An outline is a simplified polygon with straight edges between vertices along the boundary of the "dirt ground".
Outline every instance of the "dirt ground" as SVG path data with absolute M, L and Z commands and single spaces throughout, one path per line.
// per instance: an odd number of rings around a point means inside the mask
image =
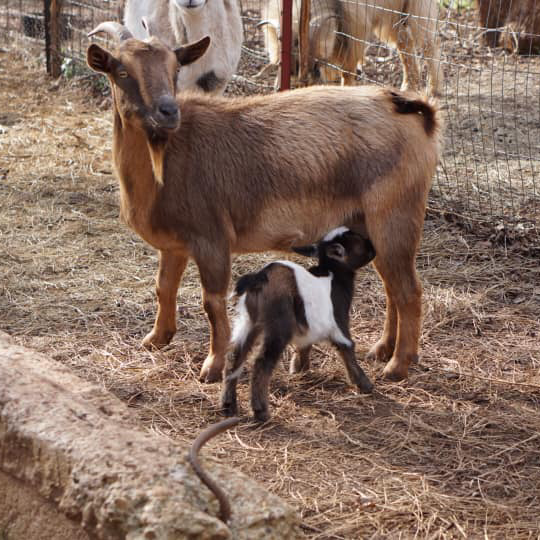
M 373 396 L 358 395 L 347 385 L 343 368 L 331 348 L 317 347 L 311 373 L 290 378 L 285 360 L 272 381 L 272 421 L 259 428 L 247 421 L 234 431 L 211 442 L 205 450 L 241 470 L 295 506 L 301 516 L 306 539 L 405 538 L 537 538 L 540 525 L 540 274 L 538 257 L 524 255 L 518 244 L 500 245 L 429 213 L 418 264 L 424 286 L 425 312 L 420 361 L 406 382 L 390 383 L 380 379 L 382 365 L 362 364 L 377 386 Z M 118 220 L 118 185 L 112 174 L 110 158 L 111 114 L 106 99 L 101 103 L 79 84 L 53 81 L 44 74 L 41 58 L 22 57 L 13 44 L 3 44 L 0 61 L 0 327 L 20 343 L 48 354 L 84 378 L 95 381 L 131 405 L 144 427 L 188 444 L 205 425 L 219 419 L 219 385 L 200 384 L 196 378 L 208 347 L 208 326 L 202 309 L 196 268 L 189 266 L 179 294 L 178 334 L 168 348 L 154 354 L 140 348 L 140 341 L 151 328 L 155 312 L 154 275 L 157 268 L 156 254 Z M 359 276 L 352 318 L 353 333 L 361 356 L 381 333 L 384 314 L 384 296 L 379 279 L 371 267 Z M 271 254 L 235 258 L 234 277 L 275 257 Z M 242 413 L 249 414 L 247 384 L 240 391 Z

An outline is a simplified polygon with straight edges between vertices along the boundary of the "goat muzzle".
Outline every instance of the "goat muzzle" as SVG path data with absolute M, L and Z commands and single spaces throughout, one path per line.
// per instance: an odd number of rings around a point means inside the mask
M 164 96 L 157 100 L 155 112 L 154 116 L 160 128 L 168 130 L 175 130 L 178 128 L 180 116 L 178 104 L 176 102 L 172 97 Z

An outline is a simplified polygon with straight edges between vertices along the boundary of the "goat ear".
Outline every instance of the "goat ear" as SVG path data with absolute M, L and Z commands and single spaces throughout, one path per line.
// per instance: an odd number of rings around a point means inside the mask
M 343 245 L 339 243 L 332 243 L 327 246 L 325 250 L 326 254 L 330 258 L 332 258 L 341 262 L 345 261 L 346 255 L 346 251 Z
M 175 52 L 177 59 L 180 65 L 187 65 L 193 62 L 199 58 L 205 53 L 209 46 L 211 41 L 209 36 L 205 36 L 205 37 L 198 41 L 193 43 L 182 46 L 176 49 Z
M 317 244 L 312 244 L 310 245 L 298 247 L 292 247 L 291 249 L 295 252 L 301 255 L 309 257 L 318 257 L 318 248 Z
M 90 68 L 91 68 L 95 71 L 103 73 L 109 73 L 111 69 L 113 57 L 109 52 L 101 47 L 97 44 L 93 43 L 88 47 L 87 52 L 87 62 Z

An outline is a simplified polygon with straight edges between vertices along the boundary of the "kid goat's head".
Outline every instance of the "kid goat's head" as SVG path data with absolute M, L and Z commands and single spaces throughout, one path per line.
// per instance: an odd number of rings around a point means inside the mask
M 204 54 L 210 43 L 210 37 L 205 37 L 194 43 L 182 46 L 173 51 L 155 37 L 150 37 L 144 41 L 136 40 L 125 26 L 114 22 L 104 22 L 96 27 L 88 36 L 103 32 L 118 40 L 118 44 L 113 54 L 94 42 L 89 46 L 87 52 L 87 63 L 93 70 L 106 74 L 110 82 L 115 108 L 123 123 L 128 122 L 145 130 L 151 139 L 161 139 L 180 126 L 180 111 L 175 99 L 177 71 L 183 66 L 192 63 Z
M 315 257 L 319 259 L 319 265 L 329 270 L 335 269 L 346 270 L 353 272 L 369 263 L 376 255 L 374 247 L 369 239 L 348 229 L 347 227 L 340 227 L 331 231 L 318 243 L 306 246 L 291 248 L 296 252 L 304 256 Z

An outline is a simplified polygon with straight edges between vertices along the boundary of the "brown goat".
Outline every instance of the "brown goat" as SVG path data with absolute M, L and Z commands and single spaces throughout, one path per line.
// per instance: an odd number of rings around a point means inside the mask
M 439 120 L 435 109 L 417 96 L 375 87 L 312 87 L 279 94 L 233 99 L 191 94 L 175 94 L 176 70 L 202 56 L 208 45 L 208 38 L 172 51 L 154 37 L 143 42 L 131 38 L 127 29 L 116 23 L 103 23 L 95 29 L 113 34 L 121 41 L 113 54 L 94 43 L 88 47 L 87 60 L 91 68 L 108 76 L 112 88 L 114 115 L 113 136 L 113 162 L 120 182 L 121 214 L 126 223 L 160 253 L 157 281 L 158 312 L 154 327 L 142 343 L 157 347 L 168 344 L 176 331 L 176 293 L 189 256 L 198 266 L 203 292 L 203 304 L 211 325 L 211 350 L 201 369 L 201 378 L 210 381 L 220 380 L 230 337 L 226 298 L 230 276 L 231 253 L 289 250 L 293 246 L 314 242 L 330 229 L 346 222 L 366 232 L 377 250 L 375 265 L 383 280 L 387 295 L 387 315 L 383 335 L 368 356 L 389 361 L 383 374 L 396 380 L 407 376 L 409 363 L 417 357 L 421 320 L 421 288 L 415 269 L 415 255 L 421 237 L 426 200 L 439 155 Z
M 494 47 L 499 46 L 499 37 L 503 37 L 501 44 L 503 48 L 515 51 L 522 54 L 528 54 L 540 52 L 540 0 L 478 0 L 478 11 L 480 24 L 485 27 L 484 40 L 487 46 Z

